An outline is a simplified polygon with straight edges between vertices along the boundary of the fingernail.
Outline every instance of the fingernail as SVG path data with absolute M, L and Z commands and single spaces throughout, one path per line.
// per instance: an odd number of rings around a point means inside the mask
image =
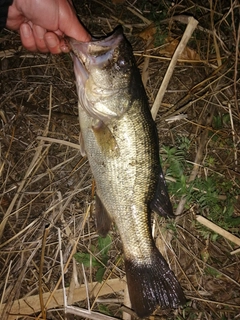
M 29 25 L 24 23 L 24 24 L 21 25 L 21 33 L 25 38 L 29 38 L 31 35 L 31 29 Z
M 70 48 L 68 43 L 63 39 L 62 39 L 60 43 L 60 48 L 62 52 L 66 53 L 70 51 Z
M 46 30 L 41 27 L 36 25 L 35 27 L 34 25 L 34 31 L 36 34 L 38 38 L 42 40 L 43 39 L 46 32 Z
M 55 37 L 48 37 L 47 41 L 47 45 L 52 48 L 56 47 L 58 44 L 58 42 Z

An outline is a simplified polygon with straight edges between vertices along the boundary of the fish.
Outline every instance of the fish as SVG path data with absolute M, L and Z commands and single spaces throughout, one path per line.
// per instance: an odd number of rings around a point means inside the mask
M 78 108 L 81 134 L 80 139 L 81 154 L 87 156 L 96 186 L 95 207 L 97 232 L 105 237 L 111 228 L 112 222 L 116 225 L 122 242 L 127 283 L 132 308 L 140 318 L 146 317 L 152 314 L 159 305 L 163 309 L 175 309 L 184 304 L 186 300 L 182 287 L 166 261 L 157 248 L 152 236 L 151 225 L 151 213 L 155 212 L 161 216 L 173 218 L 174 216 L 159 158 L 159 143 L 156 125 L 151 115 L 148 100 L 134 56 L 132 48 L 124 34 L 122 27 L 118 27 L 109 35 L 100 39 L 94 38 L 88 43 L 80 42 L 70 38 L 69 43 L 71 49 L 78 97 Z

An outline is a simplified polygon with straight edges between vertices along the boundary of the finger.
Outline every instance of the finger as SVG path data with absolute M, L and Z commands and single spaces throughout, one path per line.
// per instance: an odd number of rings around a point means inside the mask
M 71 48 L 70 50 L 69 44 L 66 40 L 65 38 L 64 38 L 60 40 L 60 46 L 61 52 L 66 53 L 70 52 Z
M 29 24 L 27 23 L 22 23 L 20 26 L 20 34 L 22 43 L 24 47 L 30 51 L 37 51 L 37 47 L 35 41 L 32 30 Z
M 74 9 L 71 4 L 72 3 L 68 1 L 70 8 L 64 12 L 60 12 L 59 19 L 59 28 L 63 33 L 64 34 L 79 41 L 86 42 L 87 42 L 91 40 L 91 36 L 84 27 L 79 21 L 76 14 Z M 67 11 L 68 15 L 65 15 Z
M 37 25 L 33 25 L 33 34 L 35 41 L 36 46 L 38 50 L 39 51 L 44 53 L 49 51 L 47 45 L 46 45 L 44 37 L 46 33 L 46 29 L 43 28 Z
M 86 42 L 87 42 L 91 41 L 91 37 L 90 35 L 82 25 L 78 23 L 77 27 L 72 29 L 71 32 L 71 37 L 79 41 Z
M 70 5 L 74 13 L 72 19 L 72 27 L 71 29 L 68 23 L 68 26 L 66 34 L 71 37 L 79 41 L 86 42 L 92 41 L 91 40 L 91 36 L 81 23 L 79 22 L 75 9 L 73 5 L 72 0 L 68 0 L 68 2 Z
M 86 42 L 91 41 L 91 36 L 84 27 L 78 20 L 76 16 L 74 15 L 70 24 L 69 22 L 65 27 L 66 27 L 65 30 L 63 30 L 66 35 L 77 40 L 82 42 Z
M 45 32 L 44 38 L 46 45 L 49 51 L 53 54 L 57 54 L 62 52 L 60 46 L 60 41 L 58 37 L 55 33 L 51 32 L 47 32 L 46 34 Z

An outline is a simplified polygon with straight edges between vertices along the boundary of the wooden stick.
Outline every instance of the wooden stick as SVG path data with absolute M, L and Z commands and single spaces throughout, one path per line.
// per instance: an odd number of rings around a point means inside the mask
M 41 308 L 39 299 L 39 295 L 33 295 L 35 296 L 30 296 L 17 300 L 15 300 L 9 312 L 8 320 L 13 320 L 17 319 L 19 314 L 23 314 L 25 316 L 40 312 Z M 107 281 L 104 286 L 98 282 L 94 282 L 92 285 L 94 288 L 90 295 L 94 296 L 99 295 L 99 296 L 121 291 L 125 289 L 126 281 L 117 278 L 115 279 L 111 279 Z M 56 308 L 61 308 L 64 302 L 63 299 L 63 288 L 55 291 L 53 297 L 47 307 L 47 309 Z M 86 289 L 85 285 L 80 286 L 82 287 L 74 289 L 74 294 L 72 302 L 74 303 L 78 301 L 85 300 L 86 298 Z M 45 305 L 52 292 L 43 293 L 43 299 L 44 305 Z M 0 316 L 5 306 L 5 304 L 3 304 L 0 309 Z M 68 293 L 69 288 L 67 288 L 65 293 L 69 294 Z M 101 287 L 101 292 L 98 291 Z
M 43 288 L 42 284 L 43 272 L 44 260 L 46 245 L 46 241 L 50 230 L 49 226 L 47 227 L 45 227 L 45 228 L 42 241 L 41 256 L 40 261 L 39 274 L 38 278 L 39 286 L 39 300 L 43 319 L 46 319 L 46 311 L 44 306 L 43 297 Z
M 232 255 L 239 253 L 240 253 L 240 248 L 239 248 L 235 250 L 234 250 L 231 252 L 229 253 Z
M 237 237 L 233 235 L 229 232 L 218 226 L 212 222 L 203 217 L 204 216 L 197 215 L 196 218 L 197 221 L 213 231 L 217 233 L 225 238 L 230 241 L 239 246 L 240 246 L 240 238 Z
M 196 27 L 198 23 L 199 22 L 192 17 L 191 16 L 188 20 L 188 24 L 186 29 L 180 42 L 176 50 L 175 51 L 166 73 L 163 80 L 157 95 L 151 110 L 152 116 L 155 121 L 156 117 L 156 116 L 161 104 L 164 95 L 172 75 L 176 64 L 179 57 L 183 51 L 187 43 Z

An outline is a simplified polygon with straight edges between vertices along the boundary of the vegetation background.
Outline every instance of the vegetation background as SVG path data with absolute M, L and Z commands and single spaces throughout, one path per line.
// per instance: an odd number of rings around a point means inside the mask
M 178 62 L 164 96 L 156 119 L 161 147 L 161 159 L 176 217 L 174 222 L 152 215 L 153 233 L 156 243 L 180 281 L 188 300 L 187 304 L 177 310 L 158 310 L 150 319 L 232 319 L 240 318 L 240 240 L 240 204 L 239 200 L 240 182 L 239 159 L 240 126 L 239 99 L 239 73 L 240 1 L 206 0 L 197 1 L 119 0 L 74 1 L 80 19 L 94 36 L 105 36 L 118 25 L 122 24 L 126 36 L 132 45 L 151 106 L 154 102 L 173 54 L 186 28 L 189 16 L 193 16 L 199 23 Z M 19 35 L 5 29 L 0 35 L 0 194 L 0 319 L 106 319 L 106 315 L 112 318 L 134 319 L 135 315 L 126 307 L 129 302 L 127 296 L 121 243 L 117 229 L 113 226 L 107 238 L 101 238 L 96 234 L 94 218 L 94 183 L 87 160 L 80 155 L 78 142 L 79 132 L 77 100 L 72 63 L 69 53 L 56 56 L 45 54 L 32 54 L 22 48 Z M 67 305 L 75 308 L 66 308 L 62 289 L 66 287 Z M 209 221 L 213 223 L 214 230 L 205 225 Z M 63 306 L 68 313 L 64 317 Z

